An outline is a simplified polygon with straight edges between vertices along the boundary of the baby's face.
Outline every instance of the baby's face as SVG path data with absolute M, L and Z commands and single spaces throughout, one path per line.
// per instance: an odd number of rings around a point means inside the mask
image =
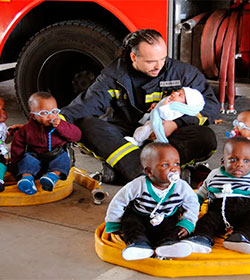
M 8 115 L 5 108 L 5 103 L 0 97 L 0 123 L 2 123 L 6 121 L 8 117 Z
M 250 146 L 248 143 L 240 142 L 238 143 L 227 143 L 224 149 L 224 157 L 223 155 L 224 161 L 224 166 L 226 171 L 231 175 L 238 178 L 242 177 L 246 175 L 250 172 Z
M 185 93 L 184 89 L 180 89 L 180 90 L 174 92 L 173 91 L 169 97 L 169 101 L 173 102 L 173 101 L 182 103 L 186 103 L 186 100 Z
M 53 98 L 46 99 L 40 98 L 37 103 L 36 105 L 31 108 L 30 107 L 31 112 L 39 113 L 40 112 L 44 110 L 51 112 L 51 110 L 57 108 L 57 103 L 55 99 Z M 58 117 L 58 115 L 50 114 L 49 114 L 46 116 L 40 116 L 31 113 L 31 116 L 40 123 L 45 126 L 50 126 L 53 119 Z
M 237 120 L 240 123 L 244 123 L 247 128 L 241 128 L 238 126 L 235 127 L 235 128 L 239 133 L 239 135 L 246 138 L 250 140 L 250 112 L 246 111 L 247 112 L 243 112 L 238 115 Z
M 172 147 L 160 147 L 157 149 L 158 150 L 153 152 L 149 163 L 148 162 L 148 167 L 146 168 L 146 172 L 155 187 L 160 189 L 164 189 L 168 187 L 170 183 L 168 176 L 169 172 L 178 172 L 180 175 L 180 158 L 178 153 L 176 149 Z

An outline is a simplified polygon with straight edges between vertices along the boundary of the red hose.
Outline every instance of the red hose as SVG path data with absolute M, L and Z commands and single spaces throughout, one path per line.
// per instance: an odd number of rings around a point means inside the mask
M 242 73 L 249 73 L 250 69 L 250 3 L 243 3 L 237 2 L 229 10 L 218 10 L 212 13 L 206 22 L 202 33 L 201 42 L 201 62 L 204 73 L 208 78 L 219 78 L 219 100 L 221 104 L 221 113 L 235 114 L 236 112 L 234 108 L 235 92 L 235 56 L 239 48 L 240 50 L 242 58 L 241 64 L 241 68 Z M 227 111 L 224 106 L 226 91 L 226 85 L 227 83 L 228 101 Z
M 228 64 L 229 58 L 231 45 L 235 28 L 236 23 L 237 25 L 238 16 L 239 12 L 237 10 L 233 10 L 233 11 L 230 16 L 229 23 L 223 46 L 221 61 L 220 67 L 219 80 L 219 89 L 220 95 L 219 99 L 221 106 L 221 113 L 225 113 L 225 106 L 224 108 L 225 98 L 226 83 Z
M 221 24 L 219 28 L 219 30 L 216 37 L 215 44 L 215 48 L 216 64 L 219 70 L 220 65 L 222 50 L 223 44 L 225 37 L 225 36 L 227 29 L 229 20 L 229 16 L 226 16 Z
M 227 78 L 228 82 L 228 102 L 227 113 L 234 114 L 236 113 L 236 110 L 234 109 L 235 89 L 235 60 L 236 48 L 237 34 L 238 26 L 238 22 L 236 22 L 233 33 L 233 36 L 230 51 L 229 55 L 228 68 Z
M 218 76 L 218 69 L 215 62 L 214 46 L 214 42 L 217 34 L 217 30 L 225 16 L 226 16 L 227 10 L 223 9 L 224 10 L 217 10 L 211 14 L 206 23 L 203 30 L 201 38 L 201 62 L 203 70 L 205 74 L 208 78 L 214 78 Z

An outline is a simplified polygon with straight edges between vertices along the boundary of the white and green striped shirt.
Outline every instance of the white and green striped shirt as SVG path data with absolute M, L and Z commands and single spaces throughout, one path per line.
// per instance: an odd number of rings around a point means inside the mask
M 250 198 L 250 174 L 249 172 L 246 176 L 240 177 L 242 178 L 235 177 L 231 175 L 225 171 L 224 167 L 221 167 L 216 169 L 212 170 L 202 185 L 198 190 L 197 193 L 199 201 L 201 204 L 207 199 L 209 195 L 211 195 L 215 198 L 221 198 L 225 195 L 222 193 L 223 187 L 223 185 L 227 184 L 231 184 L 232 193 L 229 193 L 225 196 L 230 197 L 246 197 Z
M 105 220 L 106 224 L 106 232 L 112 232 L 120 229 L 120 222 L 126 208 L 131 201 L 133 201 L 133 206 L 138 213 L 142 215 L 150 215 L 162 197 L 155 192 L 149 179 L 147 176 L 140 176 L 127 184 L 122 188 L 119 191 L 113 198 L 108 208 Z M 185 181 L 180 179 L 177 183 L 174 184 L 166 194 L 162 190 L 162 195 L 166 195 L 165 196 L 156 212 L 165 214 L 165 218 L 174 214 L 181 206 L 185 211 L 179 220 L 178 225 L 185 228 L 190 232 L 192 232 L 198 219 L 199 207 L 197 196 L 193 190 Z

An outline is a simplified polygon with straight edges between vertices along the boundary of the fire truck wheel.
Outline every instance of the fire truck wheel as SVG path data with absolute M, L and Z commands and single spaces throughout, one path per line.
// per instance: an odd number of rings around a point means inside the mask
M 65 21 L 48 26 L 31 37 L 22 50 L 17 61 L 15 76 L 15 84 L 18 101 L 26 116 L 28 116 L 28 99 L 31 94 L 37 91 L 49 91 L 57 100 L 59 108 L 65 106 L 81 92 L 85 91 L 104 67 L 113 60 L 120 45 L 120 41 L 109 32 L 102 27 L 90 21 Z

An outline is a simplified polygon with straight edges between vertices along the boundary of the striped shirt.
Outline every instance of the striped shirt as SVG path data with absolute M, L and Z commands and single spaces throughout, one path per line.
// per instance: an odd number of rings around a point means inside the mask
M 199 205 L 197 197 L 193 190 L 186 182 L 181 179 L 176 183 L 166 192 L 166 190 L 162 190 L 159 196 L 159 190 L 155 191 L 148 177 L 146 176 L 140 176 L 127 184 L 114 196 L 108 208 L 105 220 L 106 224 L 106 232 L 112 232 L 120 229 L 120 222 L 126 208 L 131 201 L 136 212 L 141 215 L 147 215 L 149 216 L 159 202 L 162 201 L 156 213 L 164 214 L 165 218 L 172 215 L 181 207 L 185 210 L 181 217 L 178 225 L 186 228 L 190 232 L 193 230 L 198 218 L 199 210 Z
M 226 184 L 230 184 L 231 186 L 232 193 L 227 193 L 226 196 L 229 197 L 246 197 L 250 198 L 250 173 L 240 178 L 236 177 L 234 177 L 226 172 L 224 168 L 225 167 L 221 167 L 211 171 L 207 178 L 203 183 L 201 187 L 198 189 L 197 193 L 199 200 L 201 204 L 209 197 L 218 198 L 222 198 L 224 195 L 223 190 L 223 186 Z

